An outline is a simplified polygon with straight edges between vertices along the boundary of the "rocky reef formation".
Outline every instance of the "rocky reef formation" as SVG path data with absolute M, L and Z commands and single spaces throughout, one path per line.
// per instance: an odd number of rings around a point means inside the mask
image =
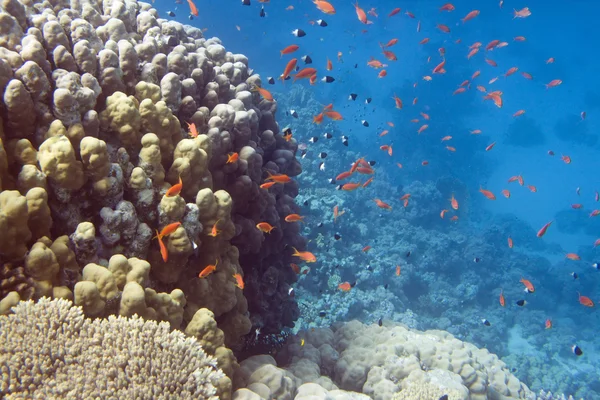
M 218 38 L 204 38 L 200 29 L 162 18 L 151 3 L 126 0 L 96 2 L 7 0 L 1 4 L 0 59 L 0 128 L 0 311 L 6 314 L 18 301 L 46 297 L 70 299 L 90 317 L 129 316 L 136 314 L 146 319 L 165 321 L 191 335 L 205 338 L 205 344 L 231 379 L 236 365 L 231 349 L 243 349 L 245 336 L 253 327 L 274 335 L 293 325 L 300 312 L 288 289 L 297 277 L 289 270 L 290 246 L 305 248 L 297 227 L 282 222 L 285 215 L 298 210 L 293 200 L 299 189 L 294 181 L 267 189 L 259 188 L 269 173 L 296 176 L 302 172 L 295 156 L 297 145 L 282 138 L 275 117 L 277 102 L 265 100 L 253 89 L 261 84 L 244 55 L 228 53 Z M 173 223 L 181 224 L 163 239 L 164 250 L 152 234 Z M 269 222 L 277 228 L 268 236 L 255 227 L 258 222 Z M 203 280 L 197 276 L 208 265 L 218 263 L 215 271 Z M 228 399 L 232 383 L 221 383 L 218 395 Z M 221 332 L 209 346 L 206 333 Z M 242 275 L 246 288 L 240 289 L 234 274 Z M 232 153 L 238 153 L 237 161 L 227 162 Z

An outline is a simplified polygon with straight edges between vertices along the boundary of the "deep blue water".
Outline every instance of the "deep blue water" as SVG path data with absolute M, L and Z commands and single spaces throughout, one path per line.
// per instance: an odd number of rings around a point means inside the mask
M 259 16 L 262 5 L 255 0 L 247 7 L 236 1 L 197 1 L 200 15 L 190 22 L 188 4 L 155 3 L 161 13 L 173 10 L 178 21 L 206 29 L 205 36 L 219 36 L 228 51 L 248 55 L 251 66 L 278 101 L 280 126 L 290 125 L 297 141 L 307 146 L 300 200 L 307 200 L 305 233 L 313 240 L 308 244 L 319 260 L 299 282 L 299 301 L 310 303 L 300 324 L 304 327 L 323 325 L 339 318 L 392 318 L 410 309 L 419 329 L 442 328 L 499 354 L 530 387 L 570 393 L 587 399 L 600 398 L 598 329 L 600 325 L 597 308 L 579 304 L 578 292 L 600 303 L 600 272 L 590 265 L 600 259 L 600 251 L 592 245 L 600 236 L 600 217 L 589 217 L 600 205 L 594 198 L 599 186 L 600 81 L 598 19 L 600 3 L 593 1 L 505 1 L 502 9 L 496 1 L 454 1 L 455 11 L 439 12 L 444 1 L 364 1 L 359 4 L 366 12 L 375 6 L 378 17 L 368 15 L 371 25 L 361 25 L 350 1 L 332 1 L 336 15 L 322 14 L 311 1 L 272 1 L 264 5 L 266 17 Z M 376 162 L 372 186 L 351 192 L 340 191 L 326 180 L 347 169 L 359 156 Z M 290 58 L 310 55 L 319 79 L 313 87 L 305 80 L 267 85 L 266 76 L 279 77 Z M 345 120 L 314 125 L 311 120 L 330 102 Z M 320 321 L 311 317 L 324 303 L 353 305 Z M 387 61 L 378 45 L 397 37 L 398 43 L 391 48 L 398 61 Z M 487 100 L 477 86 L 502 93 L 502 109 Z M 379 71 L 366 65 L 371 56 L 386 64 L 387 77 L 378 78 Z M 440 47 L 445 48 L 446 74 L 432 74 L 433 68 L 442 61 Z M 537 286 L 535 293 L 525 294 L 519 279 L 524 276 Z M 358 282 L 350 292 L 344 294 L 335 287 L 340 281 Z M 334 204 L 346 212 L 334 226 L 330 220 Z M 530 8 L 532 16 L 513 19 L 513 9 Z M 301 47 L 295 54 L 280 56 L 279 51 L 293 43 Z M 509 44 L 486 52 L 485 46 L 495 38 Z M 394 207 L 391 211 L 379 209 L 371 199 L 379 198 Z M 474 8 L 481 11 L 477 17 L 464 23 L 459 20 Z M 395 265 L 401 265 L 402 275 L 384 291 L 381 286 L 395 279 Z M 317 153 L 326 151 L 325 171 L 319 171 Z M 470 45 L 482 42 L 480 52 L 467 60 Z M 480 186 L 495 193 L 496 201 L 489 200 L 479 192 Z M 538 239 L 535 232 L 552 220 L 546 235 Z M 412 191 L 408 207 L 404 208 L 399 196 Z M 448 200 L 453 193 L 461 206 L 454 212 Z M 469 80 L 466 92 L 452 95 L 464 80 Z M 405 103 L 402 110 L 394 108 L 394 93 Z M 578 358 L 570 350 L 575 343 L 585 352 Z M 308 33 L 297 39 L 290 32 L 298 27 Z M 318 81 L 327 74 L 337 79 L 331 85 Z M 323 18 L 329 25 L 323 28 L 308 22 Z M 498 305 L 500 289 L 506 297 L 507 307 Z M 443 34 L 435 25 L 446 24 L 452 32 Z M 548 89 L 544 85 L 557 78 L 563 83 Z M 507 179 L 521 174 L 525 186 Z M 581 261 L 565 259 L 566 253 L 577 253 Z M 392 157 L 379 148 L 383 145 L 392 145 Z M 299 111 L 298 119 L 285 115 L 291 108 Z M 387 14 L 398 6 L 403 11 L 388 19 Z M 552 318 L 553 328 L 544 330 L 545 319 Z M 327 58 L 333 61 L 333 71 L 325 71 Z M 426 122 L 430 127 L 420 135 L 416 131 Z M 349 146 L 342 145 L 340 135 L 349 136 Z M 328 141 L 321 136 L 327 130 L 335 136 Z M 514 303 L 522 298 L 529 303 L 523 308 Z M 514 240 L 514 249 L 507 248 L 508 235 Z M 519 68 L 512 76 L 504 76 L 511 67 Z M 491 328 L 480 323 L 481 317 L 491 321 Z M 511 190 L 509 200 L 500 193 L 504 189 Z M 438 216 L 441 209 L 449 209 L 443 220 Z M 308 141 L 311 136 L 321 137 L 315 145 Z M 489 66 L 485 58 L 494 60 L 498 67 Z M 569 165 L 561 159 L 564 154 L 572 159 Z M 350 92 L 358 95 L 355 102 L 348 99 Z M 521 73 L 530 73 L 534 79 L 525 79 Z M 475 70 L 482 74 L 472 81 Z M 525 115 L 512 117 L 520 109 Z M 337 231 L 343 239 L 332 239 Z M 421 111 L 431 117 L 425 122 Z M 359 121 L 368 120 L 368 129 Z M 389 134 L 378 137 L 385 128 Z

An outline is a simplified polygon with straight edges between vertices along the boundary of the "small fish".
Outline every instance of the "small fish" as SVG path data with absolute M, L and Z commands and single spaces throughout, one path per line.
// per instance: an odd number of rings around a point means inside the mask
M 348 100 L 350 100 L 355 101 L 358 95 L 354 93 L 351 93 L 348 98 Z
M 342 237 L 339 233 L 335 233 L 334 236 L 334 238 L 336 241 L 341 239 Z
M 546 232 L 549 227 L 553 222 L 554 221 L 551 221 L 547 223 L 537 232 L 537 237 L 541 237 L 545 235 Z
M 175 17 L 176 16 L 174 12 L 173 11 L 169 11 L 168 10 L 167 15 L 171 17 Z
M 272 85 L 275 84 L 275 79 L 272 77 L 267 77 L 267 80 L 268 84 Z
M 485 326 L 489 326 L 491 325 L 489 321 L 488 320 L 484 318 L 484 319 L 481 320 L 482 322 Z
M 330 139 L 334 136 L 330 133 L 327 132 L 323 134 L 323 137 L 327 139 Z
M 335 78 L 334 78 L 330 76 L 326 76 L 322 78 L 321 81 L 325 83 L 331 83 L 335 81 Z
M 242 290 L 244 289 L 245 285 L 242 277 L 241 274 L 237 273 L 232 275 L 234 277 L 235 281 L 235 286 Z
M 326 311 L 319 311 L 319 316 L 323 318 L 327 316 L 327 315 Z
M 370 104 L 372 100 L 372 99 L 373 98 L 369 97 L 365 99 L 365 104 Z
M 163 261 L 166 262 L 168 261 L 168 252 L 167 248 L 162 239 L 162 237 L 159 233 L 157 229 L 156 232 L 156 238 L 158 239 L 160 251 Z
M 572 352 L 577 356 L 580 356 L 584 353 L 578 345 L 573 345 L 571 348 Z
M 352 289 L 352 285 L 348 282 L 347 281 L 342 283 L 341 282 L 338 286 L 338 289 L 342 290 L 340 291 L 348 292 Z
M 378 326 L 380 326 L 381 327 L 383 323 L 383 322 L 382 318 L 379 318 L 378 322 Z
M 368 121 L 365 120 L 361 120 L 361 124 L 365 127 L 369 127 L 369 125 Z
M 582 296 L 578 291 L 579 300 L 580 304 L 581 304 L 587 307 L 594 307 L 594 303 L 590 298 L 586 296 Z
M 320 19 L 315 21 L 318 26 L 323 27 L 327 27 L 328 25 L 326 21 L 322 19 Z
M 251 4 L 251 0 L 241 0 L 242 4 L 242 5 L 246 6 L 250 6 Z
M 499 296 L 499 302 L 502 307 L 505 307 L 505 300 L 502 289 Z
M 312 58 L 308 55 L 304 55 L 306 56 L 302 56 L 301 59 L 306 65 L 311 64 L 312 64 Z
M 266 222 L 261 222 L 256 225 L 256 228 L 263 232 L 264 233 L 270 233 L 275 227 Z
M 299 257 L 302 260 L 308 263 L 316 262 L 317 260 L 313 253 L 306 251 L 299 252 L 295 247 L 291 247 L 294 251 L 295 252 L 291 255 Z
M 303 222 L 304 217 L 299 215 L 300 214 L 290 214 L 285 217 L 285 221 L 288 222 Z
M 267 182 L 260 185 L 260 188 L 263 189 L 268 189 L 277 183 L 278 182 L 271 181 L 273 182 Z
M 199 274 L 198 276 L 199 278 L 203 279 L 207 277 L 216 270 L 216 268 L 218 264 L 218 259 L 217 259 L 214 265 L 209 265 L 204 268 Z
M 264 180 L 271 180 L 275 182 L 283 184 L 291 181 L 291 179 L 288 175 L 284 174 L 271 174 L 269 171 L 268 174 L 269 176 Z
M 477 257 L 476 257 L 472 260 L 476 263 L 479 263 L 481 260 L 481 258 Z
M 521 307 L 526 305 L 527 304 L 526 300 L 519 300 L 515 302 L 517 303 L 516 304 Z
M 297 37 L 302 37 L 306 36 L 306 32 L 304 30 L 297 28 L 299 29 L 296 29 L 291 32 L 292 34 L 293 35 Z
M 234 163 L 238 161 L 239 155 L 237 152 L 233 152 L 233 153 L 228 155 L 228 158 L 226 164 L 229 164 Z
M 549 317 L 547 320 L 546 318 L 545 325 L 545 329 L 551 329 L 553 325 L 552 322 L 552 321 Z
M 320 152 L 318 155 L 319 158 L 323 159 L 327 157 L 327 153 L 325 152 Z
M 168 236 L 174 232 L 181 226 L 181 222 L 175 222 L 165 226 L 161 231 L 159 235 L 160 239 L 161 238 Z
M 265 17 L 266 15 L 266 13 L 264 7 L 265 6 L 261 6 L 261 9 L 259 15 L 261 17 Z
M 574 280 L 578 279 L 578 274 L 576 272 L 572 272 L 571 275 L 572 276 Z
M 525 18 L 531 15 L 531 12 L 528 7 L 524 7 L 523 9 L 519 10 L 514 9 L 513 19 L 518 18 Z

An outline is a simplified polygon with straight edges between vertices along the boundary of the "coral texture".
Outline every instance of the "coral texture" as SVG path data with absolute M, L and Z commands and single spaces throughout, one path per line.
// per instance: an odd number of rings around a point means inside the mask
M 179 331 L 171 331 L 169 324 L 146 321 L 140 318 L 112 317 L 93 321 L 85 317 L 81 308 L 75 307 L 68 300 L 42 298 L 36 304 L 32 301 L 20 302 L 14 309 L 14 314 L 0 317 L 0 334 L 3 345 L 0 361 L 3 372 L 0 384 L 0 396 L 8 398 L 147 398 L 167 399 L 180 398 L 217 399 L 215 384 L 225 375 L 216 365 L 216 360 L 205 353 L 196 339 L 187 337 Z

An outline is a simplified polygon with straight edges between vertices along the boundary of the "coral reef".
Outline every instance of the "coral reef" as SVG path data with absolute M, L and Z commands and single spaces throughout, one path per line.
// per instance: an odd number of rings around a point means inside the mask
M 13 309 L 14 313 L 7 316 L 0 316 L 0 335 L 3 345 L 0 361 L 3 371 L 0 387 L 0 396 L 8 398 L 107 398 L 113 396 L 121 398 L 187 398 L 215 399 L 219 382 L 225 375 L 217 366 L 214 358 L 206 354 L 196 339 L 187 337 L 179 331 L 171 331 L 169 324 L 143 320 L 139 317 L 113 317 L 93 321 L 85 316 L 81 308 L 72 306 L 70 300 L 42 298 L 36 304 L 32 301 L 21 302 Z

